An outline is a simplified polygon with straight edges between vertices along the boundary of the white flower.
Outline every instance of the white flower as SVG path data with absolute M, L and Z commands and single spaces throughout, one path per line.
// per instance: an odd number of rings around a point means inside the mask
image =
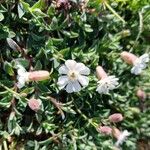
M 131 70 L 131 73 L 137 75 L 141 73 L 143 69 L 145 69 L 147 66 L 146 62 L 147 64 L 149 61 L 149 55 L 147 54 L 143 54 L 143 55 L 136 59 Z
M 126 130 L 124 130 L 120 135 L 118 138 L 117 142 L 115 144 L 118 148 L 119 146 L 120 145 L 127 139 L 127 137 L 131 135 L 131 133 L 130 133 Z
M 100 81 L 97 82 L 98 84 L 96 91 L 99 93 L 107 94 L 109 91 L 110 90 L 112 90 L 118 87 L 115 86 L 118 86 L 119 83 L 118 82 L 119 79 L 114 76 L 107 76 L 109 77 L 105 77 L 105 78 L 100 80 Z
M 18 70 L 17 71 L 18 75 L 17 76 L 18 81 L 17 86 L 18 88 L 22 88 L 25 84 L 25 82 L 29 81 L 29 77 L 28 79 L 29 74 L 25 69 L 23 66 L 19 65 L 17 65 Z
M 67 60 L 64 65 L 61 66 L 58 71 L 59 71 L 59 74 L 63 75 L 59 77 L 58 80 L 58 84 L 60 89 L 66 88 L 64 89 L 69 93 L 75 92 L 79 92 L 81 90 L 81 86 L 86 87 L 88 85 L 89 81 L 88 77 L 85 76 L 90 74 L 90 71 L 88 67 L 87 67 L 82 63 L 77 63 L 76 61 L 72 60 Z

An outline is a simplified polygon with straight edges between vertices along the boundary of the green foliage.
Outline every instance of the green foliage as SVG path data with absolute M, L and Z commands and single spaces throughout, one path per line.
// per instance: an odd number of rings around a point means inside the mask
M 75 0 L 68 0 L 66 3 L 58 5 L 58 1 L 40 0 L 4 0 L 0 1 L 0 42 L 1 46 L 0 53 L 0 136 L 0 149 L 10 150 L 19 149 L 49 150 L 50 149 L 58 150 L 62 149 L 67 150 L 110 150 L 114 149 L 114 144 L 116 140 L 111 136 L 106 136 L 96 131 L 97 125 L 106 125 L 115 126 L 121 130 L 127 130 L 132 133 L 122 145 L 122 149 L 126 150 L 130 149 L 135 150 L 139 147 L 138 141 L 142 139 L 145 143 L 150 136 L 150 108 L 150 67 L 144 70 L 141 75 L 137 76 L 130 74 L 131 67 L 123 62 L 120 57 L 121 51 L 129 51 L 139 56 L 145 53 L 150 53 L 150 9 L 149 0 L 94 0 L 85 1 Z M 91 69 L 90 77 L 90 81 L 89 85 L 78 93 L 69 94 L 63 90 L 59 90 L 57 83 L 59 74 L 58 69 L 67 59 L 74 59 L 78 62 L 82 62 Z M 96 85 L 97 79 L 95 73 L 95 69 L 97 65 L 102 65 L 109 74 L 118 76 L 120 85 L 118 89 L 111 91 L 110 94 L 104 95 L 96 93 Z M 50 72 L 50 79 L 38 82 L 30 82 L 20 89 L 16 88 L 17 78 L 17 66 L 18 62 L 28 70 L 46 70 Z M 43 102 L 40 111 L 35 112 L 29 108 L 27 104 L 28 100 L 33 97 L 38 98 Z M 121 123 L 115 124 L 111 124 L 107 119 L 112 113 L 123 113 L 124 119 Z M 148 95 L 143 103 L 136 97 L 136 92 L 139 87 L 143 89 Z M 8 42 L 8 38 L 14 39 Z

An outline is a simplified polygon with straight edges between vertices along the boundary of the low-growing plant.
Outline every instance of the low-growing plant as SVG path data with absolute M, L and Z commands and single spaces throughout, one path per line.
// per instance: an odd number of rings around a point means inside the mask
M 52 150 L 118 150 L 116 149 L 130 150 L 143 149 L 148 150 L 150 146 L 149 140 L 150 136 L 150 100 L 150 68 L 149 64 L 150 44 L 150 9 L 149 0 L 48 0 L 0 0 L 0 65 L 1 69 L 0 74 L 0 149 L 9 150 Z

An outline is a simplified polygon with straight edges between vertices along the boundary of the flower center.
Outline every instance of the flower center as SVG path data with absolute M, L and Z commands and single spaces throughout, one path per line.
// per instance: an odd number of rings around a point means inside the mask
M 78 73 L 74 71 L 69 71 L 68 76 L 70 80 L 76 80 L 77 78 Z

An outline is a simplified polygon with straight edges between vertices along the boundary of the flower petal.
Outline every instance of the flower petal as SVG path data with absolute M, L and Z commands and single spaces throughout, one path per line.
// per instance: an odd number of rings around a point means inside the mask
M 19 68 L 17 71 L 18 75 L 22 76 L 26 71 L 25 68 Z
M 25 79 L 22 75 L 21 77 L 18 77 L 18 82 L 22 84 L 25 84 Z
M 66 90 L 68 93 L 72 93 L 74 91 L 73 88 L 72 82 L 69 82 L 67 86 L 66 85 Z
M 144 69 L 148 66 L 146 65 L 148 64 L 142 63 L 141 64 L 140 63 L 138 67 L 142 69 Z
M 59 74 L 67 74 L 68 72 L 68 68 L 64 65 L 62 65 L 59 69 L 59 71 L 58 69 Z
M 29 72 L 25 72 L 23 76 L 25 81 L 28 82 L 29 80 Z
M 107 94 L 109 91 L 106 85 L 105 84 L 103 85 L 101 84 L 100 86 L 99 84 L 96 90 L 98 93 L 103 94 Z
M 134 66 L 133 68 L 132 66 L 131 73 L 137 75 L 141 73 L 142 71 L 142 69 L 140 67 L 136 66 Z
M 64 88 L 67 84 L 68 82 L 68 77 L 66 76 L 62 76 L 58 78 L 58 80 L 57 84 L 58 84 L 60 89 Z
M 67 60 L 65 63 L 66 67 L 70 70 L 73 70 L 75 67 L 77 63 L 75 62 L 77 61 L 71 60 Z
M 66 88 L 66 91 L 69 93 L 75 92 L 79 92 L 81 89 L 81 87 L 78 81 L 73 81 L 75 82 L 69 82 L 69 83 Z
M 118 82 L 119 79 L 114 76 L 109 76 L 105 78 L 100 80 L 99 82 L 98 80 L 98 86 L 96 90 L 96 92 L 97 90 L 99 94 L 100 93 L 106 94 L 110 91 L 108 90 L 112 90 L 118 87 L 115 86 L 118 86 L 119 83 Z
M 138 58 L 142 61 L 140 62 L 144 63 L 149 62 L 149 55 L 147 54 L 144 54 Z
M 83 87 L 85 87 L 89 84 L 89 80 L 88 77 L 80 75 L 79 74 L 78 80 Z
M 116 143 L 115 144 L 117 147 L 123 143 L 127 138 L 127 137 L 131 135 L 131 133 L 130 133 L 126 130 L 124 130 L 119 137 Z
M 20 84 L 18 81 L 17 86 L 20 90 L 24 85 L 25 84 Z
M 118 81 L 119 79 L 120 78 L 116 78 L 113 74 L 112 76 L 108 76 L 107 78 L 112 81 Z
M 110 90 L 112 90 L 116 88 L 115 84 L 118 84 L 116 83 L 112 84 L 110 84 L 109 87 Z
M 17 87 L 20 88 L 22 88 L 25 84 L 25 78 L 23 77 L 17 77 L 18 79 Z
M 72 85 L 73 85 L 73 88 L 74 92 L 79 92 L 81 89 L 81 87 L 78 81 L 74 81 Z
M 90 69 L 87 67 L 82 63 L 77 63 L 75 68 L 78 72 L 79 71 L 80 74 L 85 75 L 89 75 L 90 73 Z

